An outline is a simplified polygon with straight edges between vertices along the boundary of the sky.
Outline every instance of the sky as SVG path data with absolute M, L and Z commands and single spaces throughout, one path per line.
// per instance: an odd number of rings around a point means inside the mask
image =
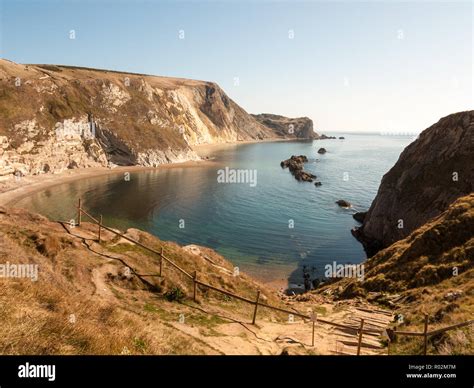
M 204 80 L 217 82 L 235 102 L 251 113 L 273 113 L 293 117 L 307 116 L 313 119 L 317 132 L 344 131 L 379 131 L 397 133 L 417 133 L 451 113 L 474 109 L 473 53 L 473 3 L 469 1 L 460 2 L 398 1 L 347 2 L 314 1 L 306 2 L 284 1 L 100 1 L 38 1 L 0 0 L 0 56 L 18 63 L 40 63 L 73 65 Z

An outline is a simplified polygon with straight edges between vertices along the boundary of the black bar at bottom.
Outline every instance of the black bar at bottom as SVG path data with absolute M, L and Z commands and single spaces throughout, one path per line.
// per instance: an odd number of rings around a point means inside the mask
M 81 385 L 87 387 L 102 384 L 106 387 L 114 386 L 183 386 L 190 383 L 202 385 L 223 387 L 230 384 L 244 388 L 255 385 L 255 380 L 261 381 L 262 387 L 276 386 L 301 387 L 316 387 L 331 384 L 335 386 L 350 384 L 350 386 L 377 387 L 393 386 L 397 387 L 414 386 L 436 387 L 440 386 L 463 387 L 474 387 L 474 356 L 363 356 L 359 357 L 335 356 L 159 356 L 0 356 L 0 388 L 24 386 L 54 386 L 65 387 Z

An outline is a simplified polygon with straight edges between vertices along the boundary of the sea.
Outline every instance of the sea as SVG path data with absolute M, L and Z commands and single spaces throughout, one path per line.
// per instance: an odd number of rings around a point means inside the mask
M 54 220 L 68 220 L 75 217 L 74 207 L 80 196 L 85 208 L 94 215 L 102 214 L 105 224 L 123 229 L 131 227 L 145 230 L 164 240 L 171 240 L 183 245 L 195 244 L 213 248 L 232 262 L 236 267 L 266 283 L 291 288 L 302 287 L 304 272 L 314 279 L 323 279 L 326 265 L 341 264 L 359 264 L 367 258 L 362 246 L 351 234 L 351 229 L 359 225 L 352 216 L 355 212 L 368 210 L 376 194 L 383 176 L 394 165 L 403 149 L 414 140 L 413 136 L 397 136 L 378 134 L 358 134 L 349 132 L 332 134 L 338 138 L 329 140 L 260 142 L 217 147 L 207 155 L 213 162 L 194 167 L 181 167 L 115 174 L 83 179 L 51 187 L 22 199 L 17 205 L 45 215 Z M 320 186 L 307 182 L 299 182 L 279 163 L 293 155 L 306 155 L 305 170 L 317 176 Z M 335 202 L 341 199 L 351 202 L 351 208 L 341 208 Z M 324 155 L 317 152 L 323 146 L 327 151 Z

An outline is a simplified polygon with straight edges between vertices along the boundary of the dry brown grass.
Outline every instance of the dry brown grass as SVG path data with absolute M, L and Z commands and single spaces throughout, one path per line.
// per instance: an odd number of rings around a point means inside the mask
M 365 282 L 360 282 L 344 279 L 322 288 L 319 293 L 331 288 L 337 298 L 346 299 L 361 296 L 390 308 L 403 315 L 403 323 L 394 323 L 393 327 L 405 331 L 423 331 L 424 315 L 429 314 L 429 331 L 474 319 L 474 194 L 460 198 L 443 213 L 418 229 L 406 238 L 395 243 L 367 260 L 365 268 Z M 474 341 L 472 328 L 466 328 L 430 338 L 428 351 L 432 354 L 444 353 L 463 354 L 474 354 Z M 400 337 L 392 349 L 393 353 L 418 354 L 422 351 L 422 342 L 419 338 L 407 337 Z M 453 293 L 459 293 L 455 298 L 449 297 Z M 466 341 L 458 340 L 466 336 Z
M 0 278 L 0 354 L 219 354 L 221 350 L 206 342 L 206 338 L 227 335 L 220 329 L 232 319 L 250 323 L 253 306 L 204 289 L 199 289 L 199 304 L 192 302 L 192 283 L 168 265 L 164 265 L 165 278 L 143 277 L 145 283 L 136 276 L 126 277 L 124 262 L 140 275 L 157 274 L 159 257 L 134 245 L 119 241 L 112 233 L 104 232 L 101 246 L 94 240 L 98 227 L 84 222 L 80 228 L 70 229 L 71 235 L 59 224 L 21 210 L 0 210 L 0 263 L 30 263 L 39 265 L 39 280 Z M 132 230 L 133 237 L 158 249 L 164 247 L 166 255 L 188 271 L 198 270 L 200 280 L 253 299 L 258 287 L 262 290 L 264 299 L 281 307 L 279 300 L 262 285 L 243 274 L 237 278 L 232 276 L 233 265 L 211 250 L 205 248 L 201 249 L 216 265 L 169 242 L 164 242 L 146 233 Z M 182 303 L 166 301 L 165 294 L 177 287 L 185 293 Z M 279 315 L 261 308 L 259 320 Z M 186 315 L 186 329 L 176 328 L 181 314 Z M 214 312 L 208 315 L 198 309 Z

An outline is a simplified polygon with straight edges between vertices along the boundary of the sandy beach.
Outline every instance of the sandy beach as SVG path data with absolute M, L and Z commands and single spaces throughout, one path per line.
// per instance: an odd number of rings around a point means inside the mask
M 292 138 L 291 139 L 273 138 L 275 139 L 253 140 L 249 140 L 243 141 L 222 143 L 204 144 L 200 144 L 191 146 L 194 151 L 201 157 L 210 156 L 209 154 L 218 150 L 247 144 L 264 143 L 278 142 L 299 141 L 308 141 L 308 140 Z
M 210 165 L 214 162 L 208 160 L 190 161 L 179 163 L 175 163 L 165 164 L 158 167 L 130 166 L 121 166 L 110 169 L 104 167 L 67 170 L 57 174 L 46 174 L 27 176 L 16 179 L 12 176 L 0 182 L 0 206 L 12 207 L 20 200 L 39 191 L 58 185 L 71 182 L 82 179 L 108 175 L 121 174 L 128 172 L 146 171 L 177 168 L 188 168 L 199 167 L 205 165 Z
M 0 206 L 5 206 L 9 207 L 14 206 L 17 202 L 26 197 L 35 193 L 60 184 L 72 182 L 77 180 L 101 176 L 126 173 L 131 172 L 178 168 L 186 168 L 199 167 L 205 165 L 213 165 L 212 153 L 220 149 L 247 144 L 269 142 L 293 141 L 296 139 L 267 139 L 263 140 L 255 140 L 223 143 L 205 144 L 195 145 L 191 148 L 200 156 L 204 158 L 200 161 L 190 161 L 178 163 L 163 164 L 157 167 L 131 166 L 118 166 L 112 169 L 104 167 L 86 168 L 67 170 L 57 174 L 46 174 L 26 176 L 18 179 L 12 176 L 4 177 L 0 182 Z

